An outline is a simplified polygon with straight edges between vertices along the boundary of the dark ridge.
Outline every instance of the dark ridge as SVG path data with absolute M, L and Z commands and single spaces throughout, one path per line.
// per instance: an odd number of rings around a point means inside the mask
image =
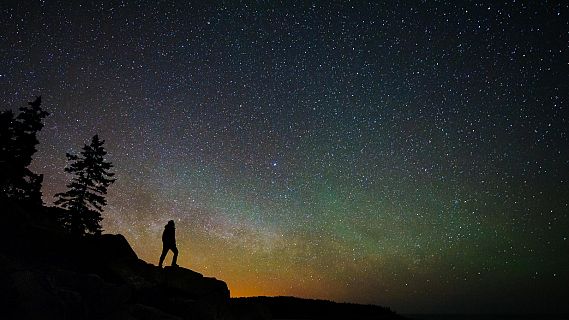
M 340 303 L 326 300 L 304 299 L 300 298 L 283 296 L 271 297 L 259 296 L 261 297 L 232 298 L 231 303 L 233 308 L 241 308 L 246 310 L 257 309 L 270 316 L 274 319 L 377 319 L 404 319 L 388 308 L 375 305 L 366 305 L 350 303 Z

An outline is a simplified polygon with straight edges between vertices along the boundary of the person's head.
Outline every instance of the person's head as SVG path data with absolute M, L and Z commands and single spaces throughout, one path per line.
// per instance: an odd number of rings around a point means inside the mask
M 169 220 L 168 223 L 168 225 L 173 226 L 174 224 L 174 220 Z

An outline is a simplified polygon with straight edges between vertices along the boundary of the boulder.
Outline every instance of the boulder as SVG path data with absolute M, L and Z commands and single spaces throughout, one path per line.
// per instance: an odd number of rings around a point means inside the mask
M 227 312 L 230 297 L 230 293 L 226 283 L 214 278 L 205 277 L 200 273 L 181 267 L 167 267 L 163 269 L 147 263 L 137 257 L 125 238 L 121 235 L 105 235 L 85 240 L 90 253 L 83 258 L 89 271 L 99 274 L 104 278 L 115 283 L 127 286 L 132 290 L 133 301 L 149 306 L 186 319 L 222 319 Z
M 119 268 L 116 264 L 114 270 L 119 277 L 133 288 L 136 300 L 143 304 L 159 309 L 186 319 L 223 319 L 229 305 L 229 290 L 224 282 L 213 278 L 209 278 L 191 270 L 179 267 L 167 267 L 163 269 L 140 261 L 136 264 L 123 265 Z
M 84 251 L 88 254 L 87 258 L 95 260 L 100 263 L 104 263 L 122 261 L 134 262 L 138 260 L 138 257 L 124 236 L 120 234 L 105 234 L 98 236 L 90 236 L 85 238 L 82 244 Z
M 181 292 L 185 295 L 197 300 L 204 300 L 221 303 L 228 303 L 229 301 L 230 293 L 226 283 L 214 278 L 204 277 L 201 274 L 191 270 L 180 267 L 167 267 L 162 270 L 163 276 L 163 285 L 174 290 Z

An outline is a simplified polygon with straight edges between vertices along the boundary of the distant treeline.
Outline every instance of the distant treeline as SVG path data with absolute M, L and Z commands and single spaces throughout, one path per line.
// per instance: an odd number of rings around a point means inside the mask
M 340 303 L 324 300 L 305 299 L 293 297 L 277 296 L 279 297 L 263 297 L 231 298 L 231 305 L 236 308 L 250 308 L 254 306 L 258 308 L 264 308 L 269 312 L 272 319 L 324 319 L 328 320 L 333 319 L 402 319 L 402 317 L 393 312 L 388 308 L 375 305 L 367 305 L 347 303 Z

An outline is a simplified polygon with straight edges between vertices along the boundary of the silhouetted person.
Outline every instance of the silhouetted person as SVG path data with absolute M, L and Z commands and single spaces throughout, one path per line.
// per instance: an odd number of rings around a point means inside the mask
M 162 267 L 163 262 L 168 251 L 168 250 L 172 250 L 174 255 L 172 261 L 172 266 L 179 266 L 175 263 L 177 262 L 178 251 L 176 246 L 175 233 L 175 228 L 174 221 L 170 220 L 165 227 L 164 231 L 162 235 L 163 248 L 159 263 L 159 267 Z

